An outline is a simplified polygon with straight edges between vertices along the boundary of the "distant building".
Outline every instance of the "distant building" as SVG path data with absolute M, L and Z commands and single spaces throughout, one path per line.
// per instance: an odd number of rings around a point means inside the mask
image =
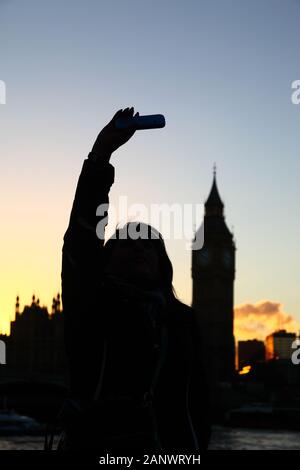
M 234 308 L 235 248 L 234 239 L 226 224 L 224 213 L 224 205 L 220 197 L 216 180 L 216 172 L 214 168 L 213 184 L 209 195 L 205 203 L 205 212 L 203 226 L 198 230 L 204 229 L 204 246 L 200 249 L 192 250 L 193 307 L 195 311 L 202 342 L 203 360 L 212 395 L 219 383 L 228 383 L 233 380 L 235 372 L 235 345 L 233 329 Z
M 254 339 L 255 340 L 238 341 L 238 367 L 240 371 L 247 366 L 253 366 L 257 364 L 257 362 L 265 360 L 265 347 L 264 342 Z
M 292 354 L 293 350 L 291 346 L 293 342 L 296 338 L 296 333 L 289 333 L 284 330 L 279 330 L 267 336 L 266 341 L 266 360 L 279 359 L 291 359 Z
M 16 309 L 15 320 L 11 322 L 11 332 L 7 342 L 7 363 L 2 375 L 23 380 L 47 380 L 66 383 L 67 372 L 67 368 L 64 345 L 64 327 L 63 314 L 60 307 L 60 294 L 53 298 L 52 311 L 50 315 L 46 307 L 41 307 L 39 300 L 33 296 L 31 305 L 24 306 L 22 314 L 19 309 L 19 296 L 16 300 Z

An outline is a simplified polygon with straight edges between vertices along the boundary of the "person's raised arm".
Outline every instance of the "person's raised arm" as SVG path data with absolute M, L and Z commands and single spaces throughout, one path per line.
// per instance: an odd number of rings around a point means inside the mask
M 114 181 L 114 167 L 109 163 L 112 153 L 131 138 L 135 131 L 129 130 L 117 130 L 114 124 L 115 120 L 122 116 L 133 116 L 133 108 L 123 110 L 119 110 L 112 119 L 102 130 L 99 134 L 88 157 L 84 162 L 77 186 L 68 228 L 65 234 L 63 252 L 74 266 L 76 265 L 82 274 L 82 269 L 88 269 L 88 275 L 91 271 L 91 263 L 96 263 L 95 256 L 100 250 L 104 242 L 104 234 L 96 234 L 96 226 L 99 219 L 96 215 L 97 207 L 102 204 L 108 208 L 108 195 L 110 188 Z M 107 223 L 107 210 L 102 218 L 106 217 Z
M 127 108 L 117 112 L 112 119 L 100 132 L 88 157 L 84 162 L 77 186 L 68 227 L 64 237 L 62 264 L 62 297 L 65 320 L 65 332 L 68 357 L 73 354 L 74 349 L 70 344 L 76 340 L 76 330 L 80 335 L 85 323 L 89 308 L 88 302 L 92 303 L 97 294 L 97 284 L 101 275 L 105 225 L 107 224 L 108 196 L 110 188 L 114 181 L 114 167 L 109 163 L 112 153 L 129 140 L 134 134 L 135 130 L 120 130 L 115 128 L 115 120 L 120 117 L 133 116 L 134 108 Z M 96 215 L 97 208 L 101 205 L 106 208 L 101 217 Z M 102 221 L 103 233 L 96 232 L 96 226 Z

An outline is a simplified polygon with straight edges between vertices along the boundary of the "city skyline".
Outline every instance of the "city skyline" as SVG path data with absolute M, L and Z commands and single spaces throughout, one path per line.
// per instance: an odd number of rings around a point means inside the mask
M 256 303 L 245 303 L 240 305 L 234 306 L 234 334 L 236 343 L 241 340 L 251 340 L 256 339 L 264 341 L 268 335 L 285 327 L 295 333 L 300 333 L 300 324 L 290 315 L 284 312 L 282 303 L 276 302 L 271 302 L 267 300 L 262 300 Z M 14 314 L 9 316 L 8 325 L 1 329 L 1 321 L 0 324 L 0 334 L 9 334 L 10 322 L 14 320 Z M 217 176 L 216 163 L 213 166 L 213 180 L 211 190 L 214 184 L 214 180 L 217 181 Z M 108 225 L 105 239 L 107 240 L 112 233 L 112 228 Z M 31 296 L 39 299 L 37 292 L 33 290 Z M 42 306 L 49 309 L 47 303 Z M 20 299 L 19 292 L 16 297 Z M 190 304 L 192 302 L 187 300 L 185 301 Z M 225 211 L 226 214 L 226 207 L 224 207 Z M 24 306 L 29 305 L 24 303 Z M 209 197 L 209 193 L 206 199 Z M 110 234 L 108 235 L 110 228 Z
M 46 304 L 40 302 L 40 299 L 33 293 L 30 301 L 24 302 L 21 307 L 19 295 L 15 298 L 15 316 L 11 323 L 15 323 L 16 319 L 21 317 L 33 308 L 37 308 L 36 314 L 38 311 L 42 312 L 42 317 L 47 313 L 49 319 L 54 318 L 57 313 L 63 314 L 63 311 L 61 301 L 61 296 L 59 292 L 52 297 L 52 304 L 50 309 Z M 247 344 L 263 343 L 266 347 L 269 338 L 274 335 L 284 333 L 285 336 L 290 335 L 294 338 L 300 338 L 300 331 L 291 332 L 285 329 L 278 325 L 278 327 L 268 333 L 264 338 L 262 337 L 259 339 L 253 337 L 245 339 L 235 338 L 236 349 L 235 354 L 236 358 L 238 358 L 238 353 L 239 343 Z M 4 333 L 0 331 L 0 335 L 2 338 L 11 336 L 12 331 Z
M 234 319 L 233 323 L 234 329 L 235 343 L 241 340 L 254 340 L 256 339 L 265 341 L 268 335 L 285 328 L 290 329 L 291 332 L 300 334 L 300 325 L 294 320 L 292 316 L 288 315 L 282 311 L 282 304 L 268 301 L 261 301 L 255 304 L 244 304 L 235 306 L 233 310 L 234 314 Z M 211 197 L 212 192 L 216 190 L 218 199 L 220 197 L 217 185 L 216 170 L 216 166 L 214 163 L 213 172 L 213 180 L 211 190 L 207 198 Z M 19 306 L 15 308 L 19 310 L 20 304 L 20 298 L 17 294 L 16 301 Z M 40 300 L 33 290 L 32 299 L 38 299 L 38 304 Z M 9 328 L 0 332 L 0 333 L 8 334 Z M 52 299 L 52 310 L 55 297 L 55 295 Z M 43 307 L 48 308 L 47 304 L 43 304 Z M 219 203 L 223 204 L 221 198 Z M 60 292 L 56 295 L 60 296 Z M 237 241 L 234 238 L 234 243 Z M 10 321 L 15 319 L 13 317 Z M 205 246 L 205 238 L 204 243 Z

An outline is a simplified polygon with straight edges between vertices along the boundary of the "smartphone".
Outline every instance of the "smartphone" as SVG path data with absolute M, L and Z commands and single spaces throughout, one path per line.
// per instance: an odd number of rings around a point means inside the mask
M 137 116 L 129 117 L 121 117 L 116 119 L 115 124 L 116 129 L 134 129 L 138 130 L 147 129 L 161 128 L 165 127 L 165 117 L 161 114 L 154 114 L 152 115 Z

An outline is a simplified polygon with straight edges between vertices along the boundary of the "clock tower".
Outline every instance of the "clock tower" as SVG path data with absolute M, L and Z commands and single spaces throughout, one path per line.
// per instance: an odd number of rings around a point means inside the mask
M 233 316 L 235 265 L 235 245 L 232 234 L 226 224 L 224 214 L 224 206 L 218 191 L 216 179 L 216 171 L 214 167 L 213 183 L 210 193 L 205 203 L 205 212 L 203 226 L 199 230 L 204 230 L 204 244 L 202 248 L 192 252 L 193 305 L 201 333 L 203 353 L 203 361 L 211 391 L 216 390 L 218 384 L 222 382 L 229 382 L 233 379 L 235 368 L 235 347 L 233 329 Z

